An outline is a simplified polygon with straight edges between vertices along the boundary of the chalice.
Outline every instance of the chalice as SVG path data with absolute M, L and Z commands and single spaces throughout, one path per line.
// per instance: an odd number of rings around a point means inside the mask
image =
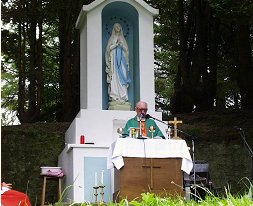
M 121 127 L 120 126 L 117 130 L 117 134 L 118 132 L 120 139 L 123 135 L 124 129 Z

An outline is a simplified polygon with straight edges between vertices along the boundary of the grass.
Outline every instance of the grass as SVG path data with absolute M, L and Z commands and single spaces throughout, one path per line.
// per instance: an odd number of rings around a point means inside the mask
M 59 202 L 50 206 L 90 206 L 94 205 L 121 206 L 211 206 L 209 205 L 216 206 L 253 206 L 252 191 L 253 187 L 249 180 L 250 185 L 248 187 L 248 192 L 242 195 L 231 195 L 229 187 L 225 188 L 225 196 L 221 197 L 219 196 L 215 196 L 211 191 L 206 188 L 200 188 L 205 190 L 206 194 L 205 199 L 201 199 L 198 195 L 190 200 L 186 201 L 185 198 L 179 197 L 174 198 L 170 197 L 160 197 L 152 193 L 143 193 L 140 201 L 135 200 L 129 201 L 127 199 L 123 199 L 118 203 L 114 202 L 104 203 L 74 203 L 68 204 L 61 202 L 66 192 L 69 187 L 65 189 L 63 193 L 63 197 L 59 201 Z M 192 197 L 195 196 L 191 192 Z M 201 186 L 196 186 L 199 187 Z

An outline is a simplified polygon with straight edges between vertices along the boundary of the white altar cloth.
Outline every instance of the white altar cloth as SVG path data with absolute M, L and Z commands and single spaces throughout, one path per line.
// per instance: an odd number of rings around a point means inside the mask
M 152 158 L 182 158 L 181 170 L 188 174 L 192 171 L 193 165 L 192 160 L 185 140 L 177 140 L 153 139 L 149 139 L 141 140 L 143 139 L 123 138 L 118 138 L 111 146 L 108 153 L 107 166 L 109 170 L 115 166 L 118 170 L 125 165 L 124 164 L 123 157 L 129 157 Z

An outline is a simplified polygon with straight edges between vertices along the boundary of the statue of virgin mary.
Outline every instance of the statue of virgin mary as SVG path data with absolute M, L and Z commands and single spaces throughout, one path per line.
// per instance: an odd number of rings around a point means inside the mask
M 116 102 L 120 104 L 124 104 L 124 103 L 128 102 L 128 87 L 131 82 L 129 72 L 129 51 L 127 43 L 123 34 L 122 28 L 119 23 L 115 23 L 112 30 L 112 33 L 108 41 L 105 57 L 106 61 L 106 68 L 108 88 L 109 102 Z

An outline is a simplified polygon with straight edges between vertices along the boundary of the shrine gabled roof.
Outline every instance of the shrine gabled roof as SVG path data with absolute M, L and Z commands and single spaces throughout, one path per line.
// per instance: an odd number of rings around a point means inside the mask
M 110 3 L 116 2 L 118 1 L 108 0 L 96 0 L 91 3 L 87 5 L 83 5 L 83 6 L 79 14 L 78 18 L 76 22 L 76 28 L 80 28 L 81 22 L 82 24 L 84 17 L 85 19 L 86 14 L 100 5 L 107 2 L 108 1 Z M 152 7 L 145 2 L 146 1 L 140 0 L 131 0 L 127 1 L 121 1 L 126 3 L 130 2 L 135 3 L 141 6 L 141 7 L 152 15 L 154 16 L 159 14 L 159 10 Z

